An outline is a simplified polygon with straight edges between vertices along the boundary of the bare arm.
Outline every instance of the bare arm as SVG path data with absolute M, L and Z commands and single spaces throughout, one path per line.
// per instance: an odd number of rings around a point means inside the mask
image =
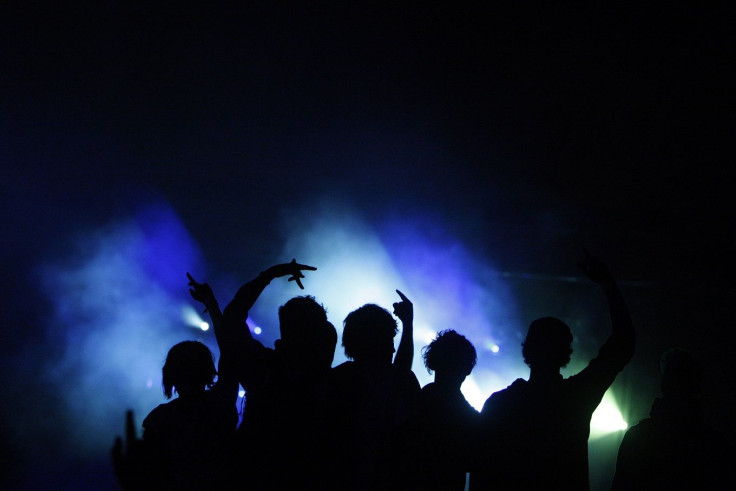
M 238 382 L 247 390 L 257 380 L 261 371 L 263 359 L 266 350 L 261 343 L 254 339 L 246 322 L 249 311 L 267 285 L 275 278 L 290 275 L 289 281 L 295 281 L 299 287 L 304 289 L 300 280 L 304 277 L 302 270 L 317 270 L 314 267 L 300 264 L 293 260 L 289 263 L 275 265 L 262 272 L 252 280 L 241 287 L 231 301 L 226 307 L 223 314 L 224 325 L 228 335 L 233 337 L 236 348 L 234 356 Z
M 630 360 L 634 353 L 636 342 L 635 330 L 626 304 L 613 277 L 605 264 L 585 251 L 585 257 L 579 266 L 589 279 L 602 287 L 606 295 L 608 301 L 612 326 L 611 335 L 602 349 L 607 348 L 609 356 L 613 356 L 622 367 Z
M 221 351 L 227 343 L 223 338 L 224 334 L 223 316 L 216 298 L 209 284 L 207 283 L 199 283 L 192 277 L 190 273 L 187 273 L 187 278 L 189 279 L 190 293 L 193 299 L 203 304 L 205 308 L 204 312 L 209 314 L 213 327 L 213 329 L 217 343 Z
M 400 291 L 396 290 L 402 301 L 393 304 L 394 310 L 394 314 L 402 321 L 402 333 L 399 345 L 393 362 L 395 366 L 411 370 L 414 354 L 413 331 L 413 305 L 409 299 Z
M 218 380 L 213 389 L 219 393 L 227 400 L 233 403 L 237 400 L 238 383 L 234 366 L 236 339 L 232 331 L 228 329 L 216 298 L 208 283 L 199 283 L 188 273 L 190 293 L 194 299 L 202 303 L 205 307 L 205 312 L 209 312 L 215 337 L 220 353 L 218 364 Z
M 301 278 L 304 278 L 302 271 L 306 270 L 311 271 L 317 270 L 311 266 L 299 264 L 294 259 L 290 263 L 286 263 L 273 266 L 262 272 L 255 278 L 241 287 L 236 294 L 232 301 L 225 307 L 224 318 L 228 325 L 228 329 L 236 329 L 242 332 L 243 337 L 253 339 L 246 325 L 244 331 L 242 328 L 245 324 L 250 310 L 264 289 L 273 279 L 285 276 L 290 275 L 289 281 L 295 281 L 300 288 L 304 288 L 301 282 Z
M 262 272 L 252 280 L 241 286 L 234 297 L 225 308 L 223 318 L 227 330 L 231 333 L 236 334 L 247 340 L 253 338 L 247 325 L 246 321 L 250 310 L 262 292 L 272 279 L 266 272 Z

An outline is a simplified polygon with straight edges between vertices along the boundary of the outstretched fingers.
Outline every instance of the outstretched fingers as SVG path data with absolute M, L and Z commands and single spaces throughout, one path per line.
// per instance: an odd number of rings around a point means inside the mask
M 318 269 L 313 266 L 297 263 L 295 259 L 291 259 L 293 260 L 288 264 L 291 268 L 291 276 L 288 281 L 294 281 L 298 285 L 300 289 L 304 289 L 301 279 L 305 277 L 302 271 L 314 271 Z
M 318 269 L 317 268 L 313 266 L 297 263 L 295 259 L 291 259 L 293 260 L 289 264 L 301 271 L 302 270 L 314 271 Z
M 291 276 L 288 281 L 295 281 L 297 285 L 298 285 L 300 289 L 304 289 L 304 287 L 301 281 L 301 278 L 305 277 L 304 276 L 300 274 L 298 276 L 296 275 Z

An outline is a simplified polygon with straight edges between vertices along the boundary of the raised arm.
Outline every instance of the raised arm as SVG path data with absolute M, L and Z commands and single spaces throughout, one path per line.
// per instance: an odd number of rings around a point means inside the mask
M 204 312 L 209 313 L 211 319 L 216 340 L 221 351 L 226 342 L 223 338 L 224 333 L 223 316 L 218 303 L 210 286 L 208 283 L 198 283 L 187 271 L 187 277 L 189 281 L 190 293 L 193 299 L 203 304 L 205 308 Z
M 611 335 L 601 350 L 602 354 L 614 359 L 622 368 L 630 360 L 634 353 L 636 342 L 635 330 L 626 304 L 614 278 L 605 264 L 585 251 L 584 260 L 579 264 L 580 268 L 589 279 L 602 287 L 606 295 L 608 301 L 612 326 Z
M 302 289 L 304 288 L 300 279 L 305 277 L 302 271 L 315 271 L 315 267 L 297 263 L 294 258 L 290 263 L 286 263 L 273 266 L 262 272 L 255 278 L 242 286 L 231 301 L 226 307 L 224 313 L 224 318 L 228 325 L 228 329 L 232 328 L 234 325 L 243 326 L 248 317 L 248 313 L 264 289 L 273 279 L 285 276 L 290 275 L 289 281 L 295 281 L 298 286 Z M 246 326 L 245 330 L 241 330 L 243 335 L 247 338 L 253 338 Z
M 114 471 L 119 484 L 123 490 L 156 489 L 160 484 L 158 478 L 160 468 L 157 458 L 158 454 L 155 447 L 151 448 L 150 442 L 139 439 L 136 434 L 133 411 L 127 409 L 125 425 L 125 442 L 120 436 L 116 437 L 111 452 L 111 457 Z
M 395 290 L 402 300 L 393 304 L 394 310 L 394 314 L 402 321 L 402 333 L 400 341 L 394 360 L 393 365 L 410 370 L 411 370 L 414 354 L 413 331 L 413 304 L 402 292 Z
M 209 312 L 215 337 L 220 353 L 217 372 L 218 376 L 217 382 L 213 389 L 219 393 L 225 400 L 233 403 L 237 400 L 238 384 L 235 367 L 236 347 L 236 335 L 232 330 L 228 329 L 218 303 L 210 286 L 206 283 L 199 283 L 187 272 L 187 278 L 189 279 L 190 293 L 194 299 L 202 303 L 205 307 L 205 312 Z

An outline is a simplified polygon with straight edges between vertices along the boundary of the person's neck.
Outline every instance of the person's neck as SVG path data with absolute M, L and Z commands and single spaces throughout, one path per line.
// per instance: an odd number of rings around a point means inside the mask
M 547 384 L 556 381 L 560 379 L 560 369 L 555 367 L 543 366 L 531 366 L 530 373 L 529 382 L 537 384 Z
M 451 374 L 436 372 L 434 382 L 437 387 L 444 391 L 450 392 L 455 391 L 460 391 L 461 386 L 465 378 L 465 376 L 449 373 Z
M 391 359 L 386 357 L 382 358 L 378 357 L 363 357 L 352 360 L 355 364 L 363 367 L 378 368 L 386 368 L 392 365 Z
M 176 389 L 177 394 L 181 397 L 182 396 L 187 397 L 199 395 L 205 392 L 205 387 L 186 385 L 181 386 L 177 386 Z

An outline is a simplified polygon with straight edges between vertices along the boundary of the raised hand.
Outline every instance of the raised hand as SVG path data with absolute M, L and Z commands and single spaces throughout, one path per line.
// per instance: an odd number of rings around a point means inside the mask
M 394 309 L 393 312 L 402 322 L 402 334 L 396 354 L 393 361 L 394 365 L 403 369 L 410 370 L 412 365 L 414 352 L 413 335 L 413 304 L 402 292 L 397 289 L 396 292 L 402 300 L 393 304 Z
M 133 412 L 129 409 L 126 413 L 125 438 L 125 444 L 121 437 L 116 437 L 114 444 L 111 450 L 111 454 L 113 466 L 116 476 L 123 489 L 140 489 L 148 478 L 148 470 L 146 467 L 146 458 L 142 446 L 142 441 L 137 438 L 134 420 Z
M 282 277 L 287 275 L 291 275 L 288 281 L 295 281 L 300 289 L 304 289 L 301 279 L 305 277 L 302 271 L 314 271 L 318 268 L 311 266 L 297 263 L 295 259 L 290 262 L 277 265 L 271 267 L 265 272 L 274 278 Z
M 202 303 L 205 307 L 203 313 L 207 313 L 209 311 L 212 316 L 212 312 L 219 311 L 216 299 L 212 290 L 208 283 L 199 283 L 187 272 L 187 278 L 189 279 L 190 293 L 193 299 Z
M 584 249 L 584 253 L 585 255 L 583 261 L 579 262 L 578 265 L 582 272 L 592 281 L 598 284 L 604 284 L 612 282 L 613 278 L 608 268 L 605 263 L 591 255 L 588 251 Z
M 393 313 L 401 320 L 403 324 L 410 323 L 413 321 L 413 304 L 402 292 L 397 289 L 396 292 L 401 297 L 401 302 L 392 303 L 394 308 Z
M 214 299 L 214 295 L 212 290 L 208 283 L 199 283 L 187 272 L 186 274 L 189 281 L 188 285 L 191 287 L 189 291 L 193 299 L 202 303 L 206 306 L 208 302 Z

